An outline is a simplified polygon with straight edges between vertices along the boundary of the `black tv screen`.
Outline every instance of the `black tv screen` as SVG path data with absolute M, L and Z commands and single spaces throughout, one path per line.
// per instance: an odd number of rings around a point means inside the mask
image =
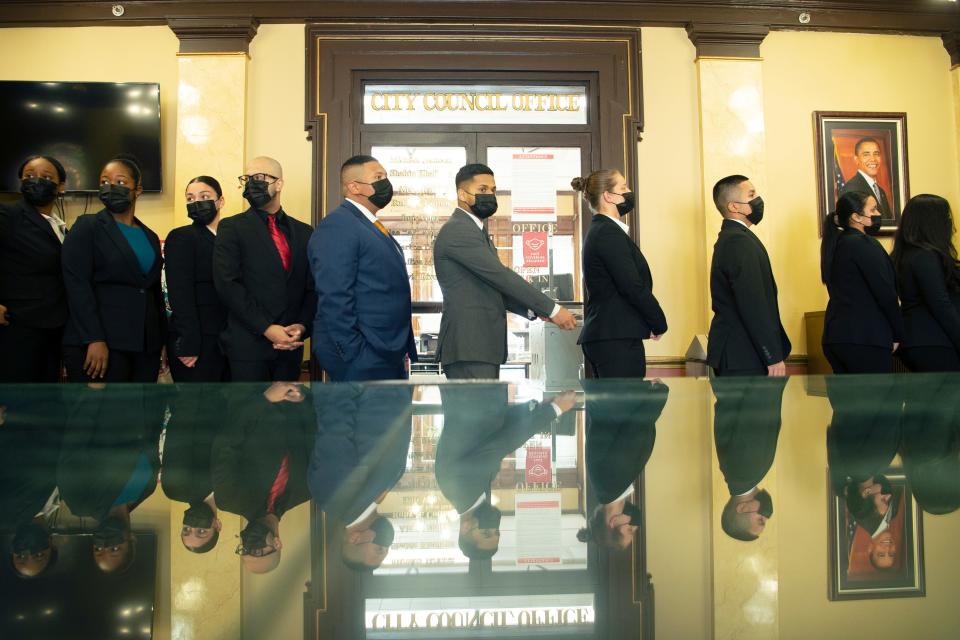
M 0 146 L 0 192 L 19 192 L 20 186 L 17 169 L 28 156 L 48 155 L 60 160 L 67 172 L 67 192 L 97 191 L 101 169 L 107 160 L 119 153 L 128 153 L 136 157 L 141 168 L 144 191 L 159 192 L 162 187 L 160 109 L 159 83 L 48 82 L 0 81 L 0 120 L 11 133 Z

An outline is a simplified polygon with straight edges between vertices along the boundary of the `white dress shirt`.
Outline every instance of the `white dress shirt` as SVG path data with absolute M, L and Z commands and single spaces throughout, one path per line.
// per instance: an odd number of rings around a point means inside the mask
M 358 518 L 346 526 L 349 528 L 359 524 L 371 515 L 377 508 L 378 504 L 374 500 L 374 502 L 370 504 Z
M 349 202 L 360 210 L 360 211 L 370 222 L 376 226 L 378 220 L 376 216 L 371 212 L 363 205 L 349 198 L 344 198 Z
M 61 243 L 63 243 L 65 238 L 65 231 L 66 227 L 65 223 L 56 217 L 42 214 L 44 218 L 51 226 L 56 236 L 57 236 Z

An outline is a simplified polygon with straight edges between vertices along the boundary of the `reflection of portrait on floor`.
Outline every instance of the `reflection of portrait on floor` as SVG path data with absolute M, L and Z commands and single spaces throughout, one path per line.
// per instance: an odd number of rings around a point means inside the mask
M 851 582 L 884 581 L 891 579 L 894 574 L 903 574 L 906 565 L 903 559 L 904 545 L 904 512 L 903 506 L 904 494 L 900 487 L 892 490 L 892 500 L 884 504 L 884 514 L 876 529 L 869 531 L 862 524 L 855 521 L 848 510 L 847 514 L 848 522 L 854 522 L 845 529 L 853 529 L 854 533 L 849 539 L 847 577 Z

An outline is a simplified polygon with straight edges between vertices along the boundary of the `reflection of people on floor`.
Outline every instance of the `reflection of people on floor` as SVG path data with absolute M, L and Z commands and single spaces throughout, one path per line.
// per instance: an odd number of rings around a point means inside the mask
M 491 486 L 505 457 L 519 448 L 536 433 L 548 430 L 551 422 L 575 406 L 575 392 L 568 391 L 542 403 L 534 401 L 513 405 L 509 403 L 508 386 L 503 384 L 484 384 L 441 386 L 444 426 L 437 447 L 435 472 L 438 486 L 444 496 L 455 508 L 459 516 L 459 549 L 471 560 L 490 560 L 499 549 L 501 511 L 492 502 Z
M 642 473 L 652 453 L 656 436 L 655 426 L 667 401 L 669 388 L 659 381 L 625 380 L 584 380 L 586 423 L 586 466 L 589 482 L 598 503 L 585 528 L 576 534 L 581 542 L 592 541 L 602 546 L 619 550 L 627 549 L 633 542 L 642 520 L 640 507 L 641 497 L 634 495 L 634 483 Z
M 211 450 L 213 439 L 227 410 L 222 392 L 205 386 L 183 384 L 175 386 L 170 407 L 171 415 L 168 422 L 165 439 L 161 483 L 165 495 L 172 500 L 186 503 L 180 535 L 184 548 L 195 553 L 207 553 L 217 545 L 221 526 L 211 478 Z
M 51 540 L 48 522 L 58 510 L 60 501 L 56 483 L 56 472 L 63 430 L 62 415 L 57 409 L 62 400 L 61 388 L 50 386 L 19 389 L 16 396 L 4 399 L 5 417 L 0 427 L 0 530 L 14 532 L 10 551 L 11 565 L 16 574 L 24 578 L 35 578 L 50 570 L 57 561 L 57 550 Z
M 379 514 L 378 507 L 405 471 L 411 435 L 412 388 L 403 386 L 350 383 L 316 389 L 314 393 L 317 420 L 315 441 L 308 471 L 308 483 L 313 500 L 326 514 L 332 526 L 338 528 L 341 556 L 345 565 L 356 572 L 371 572 L 383 564 L 394 538 L 394 528 L 389 519 Z
M 787 380 L 783 378 L 724 378 L 711 378 L 711 384 L 715 397 L 714 433 L 716 450 L 720 468 L 728 487 L 730 496 L 721 513 L 721 527 L 728 536 L 741 541 L 754 541 L 764 532 L 767 520 L 773 516 L 773 500 L 768 491 L 760 486 L 774 461 L 781 424 L 782 397 Z
M 77 396 L 70 406 L 57 474 L 61 497 L 75 516 L 94 518 L 98 523 L 92 538 L 93 560 L 103 573 L 117 573 L 125 571 L 135 560 L 136 537 L 131 530 L 130 513 L 155 491 L 160 466 L 158 441 L 164 415 L 165 390 L 156 385 L 108 385 L 92 383 L 77 390 Z
M 227 422 L 213 440 L 211 455 L 211 474 L 216 503 L 221 510 L 239 515 L 247 520 L 247 526 L 240 532 L 241 542 L 236 549 L 246 570 L 252 573 L 264 573 L 275 570 L 281 559 L 280 521 L 286 512 L 309 499 L 306 483 L 308 454 L 313 442 L 313 404 L 306 397 L 310 391 L 295 383 L 274 382 L 261 394 L 253 393 L 249 386 L 225 389 L 225 399 L 229 410 Z
M 917 503 L 927 513 L 938 515 L 952 513 L 960 507 L 960 381 L 948 374 L 932 374 L 921 376 L 908 376 L 904 382 L 905 396 L 901 452 L 905 473 Z
M 831 422 L 827 432 L 828 462 L 834 492 L 844 498 L 847 509 L 856 523 L 873 537 L 889 526 L 899 507 L 893 488 L 884 474 L 896 455 L 900 442 L 902 401 L 901 382 L 892 378 L 872 380 L 858 377 L 831 377 L 827 379 L 827 392 L 833 411 Z

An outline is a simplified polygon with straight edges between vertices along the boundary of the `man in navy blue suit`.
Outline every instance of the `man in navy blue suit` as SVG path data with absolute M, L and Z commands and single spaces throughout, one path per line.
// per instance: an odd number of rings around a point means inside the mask
M 318 305 L 312 341 L 314 355 L 333 381 L 354 381 L 404 379 L 409 375 L 409 361 L 416 361 L 416 351 L 412 327 L 411 290 L 402 249 L 375 214 L 389 204 L 393 194 L 393 188 L 382 165 L 372 156 L 358 155 L 347 160 L 341 167 L 341 187 L 345 200 L 326 216 L 316 229 L 309 243 L 308 254 L 318 294 Z

